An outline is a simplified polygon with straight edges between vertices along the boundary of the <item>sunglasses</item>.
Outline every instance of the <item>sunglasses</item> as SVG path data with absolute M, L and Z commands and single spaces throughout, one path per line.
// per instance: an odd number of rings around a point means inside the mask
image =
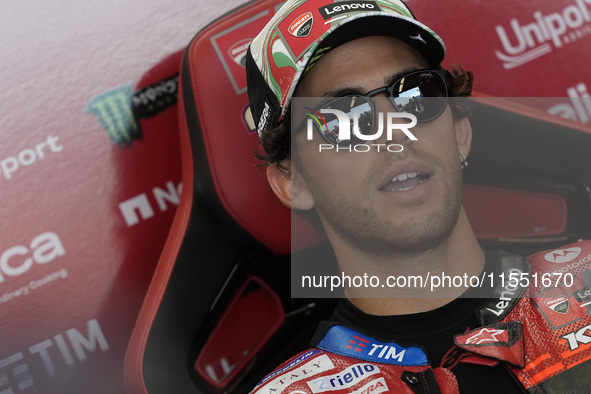
M 373 135 L 377 124 L 377 113 L 374 102 L 370 98 L 379 94 L 385 93 L 389 101 L 396 111 L 412 114 L 416 117 L 418 123 L 430 122 L 440 116 L 444 111 L 448 102 L 448 92 L 446 80 L 447 70 L 441 69 L 422 69 L 409 72 L 402 75 L 390 85 L 373 90 L 363 95 L 351 95 L 333 98 L 321 105 L 322 109 L 338 110 L 347 115 L 352 125 L 357 125 L 359 132 L 365 135 Z M 313 111 L 316 115 L 314 125 L 324 139 L 329 143 L 335 146 L 344 147 L 355 145 L 362 141 L 351 132 L 351 140 L 339 140 L 339 122 L 336 115 L 324 112 L 320 115 L 318 111 Z

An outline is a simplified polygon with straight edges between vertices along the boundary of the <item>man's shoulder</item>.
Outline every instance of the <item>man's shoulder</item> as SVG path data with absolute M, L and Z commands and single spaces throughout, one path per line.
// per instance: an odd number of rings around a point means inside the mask
M 295 393 L 300 394 L 323 393 L 328 391 L 332 394 L 351 393 L 375 393 L 388 392 L 411 393 L 410 389 L 404 385 L 402 380 L 392 381 L 393 371 L 391 365 L 373 363 L 349 357 L 329 351 L 317 349 L 310 349 L 293 357 L 263 379 L 253 390 L 250 394 L 278 394 Z
M 330 394 L 353 393 L 368 393 L 377 394 L 383 392 L 412 393 L 412 385 L 421 382 L 424 386 L 434 388 L 440 385 L 453 389 L 456 381 L 440 368 L 432 369 L 424 352 L 417 346 L 404 347 L 393 342 L 382 342 L 354 330 L 335 323 L 327 329 L 317 347 L 302 352 L 285 362 L 259 382 L 252 392 L 254 394 L 271 394 L 292 393 L 305 394 L 330 392 Z M 413 377 L 404 380 L 407 375 Z
M 501 324 L 511 324 L 519 329 L 513 332 L 515 341 L 511 342 L 514 354 L 524 355 L 518 364 L 514 362 L 510 366 L 526 388 L 535 387 L 541 392 L 560 392 L 567 386 L 573 392 L 588 392 L 588 374 L 591 369 L 591 348 L 587 346 L 591 340 L 588 334 L 591 327 L 591 240 L 583 240 L 533 254 L 527 257 L 532 269 L 527 275 L 514 276 L 514 283 L 506 282 L 505 296 L 508 296 L 518 283 L 527 284 L 527 292 L 503 320 Z M 509 303 L 505 297 L 502 302 Z M 515 348 L 519 342 L 524 342 Z

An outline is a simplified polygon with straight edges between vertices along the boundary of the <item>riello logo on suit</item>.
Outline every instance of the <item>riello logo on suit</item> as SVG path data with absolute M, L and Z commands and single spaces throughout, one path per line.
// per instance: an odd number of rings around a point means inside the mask
M 515 18 L 511 19 L 508 26 L 496 25 L 496 31 L 503 48 L 502 52 L 496 49 L 496 55 L 503 63 L 504 69 L 512 69 L 549 53 L 555 48 L 560 48 L 565 45 L 575 42 L 591 35 L 591 14 L 589 7 L 591 0 L 577 0 L 557 12 L 549 12 L 535 11 L 530 20 L 526 21 Z

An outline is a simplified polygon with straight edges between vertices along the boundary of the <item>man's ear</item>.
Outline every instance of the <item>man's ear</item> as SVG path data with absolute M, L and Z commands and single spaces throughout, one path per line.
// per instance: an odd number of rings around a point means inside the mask
M 468 157 L 471 149 L 472 133 L 472 129 L 468 117 L 463 117 L 458 119 L 454 119 L 454 123 L 456 139 L 457 144 L 459 152 L 465 157 Z
M 291 162 L 289 159 L 282 162 L 283 169 L 280 169 L 278 163 L 271 164 L 267 169 L 267 177 L 270 187 L 283 205 L 291 209 L 308 210 L 314 207 L 314 200 L 309 191 L 306 182 L 296 169 L 291 166 Z

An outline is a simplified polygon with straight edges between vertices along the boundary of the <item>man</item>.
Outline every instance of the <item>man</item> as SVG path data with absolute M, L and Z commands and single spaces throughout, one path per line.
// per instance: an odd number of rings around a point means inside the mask
M 369 274 L 382 284 L 392 277 L 481 277 L 488 272 L 496 278 L 513 272 L 530 274 L 527 262 L 519 257 L 481 250 L 461 203 L 462 171 L 470 151 L 472 132 L 463 103 L 450 97 L 465 97 L 471 93 L 472 75 L 460 69 L 448 74 L 440 69 L 446 48 L 438 35 L 417 20 L 400 0 L 366 1 L 292 0 L 287 2 L 254 40 L 247 56 L 249 98 L 268 166 L 267 174 L 270 186 L 282 203 L 319 223 L 334 250 L 341 272 L 352 278 Z M 256 386 L 255 393 L 368 393 L 391 392 L 497 393 L 542 392 L 561 392 L 568 378 L 549 372 L 542 377 L 536 370 L 538 349 L 524 340 L 524 316 L 536 312 L 529 299 L 517 299 L 526 289 L 516 286 L 507 288 L 495 281 L 487 288 L 486 299 L 467 282 L 427 290 L 421 286 L 390 287 L 348 286 L 331 320 L 322 324 L 312 342 L 314 348 L 291 359 Z M 360 101 L 371 119 L 367 135 L 353 134 L 364 143 L 363 154 L 353 148 L 354 140 L 341 139 L 334 117 L 331 122 L 319 116 L 347 113 L 354 127 L 361 127 L 354 111 L 361 111 Z M 401 112 L 407 110 L 406 118 L 394 118 L 391 134 L 376 131 L 385 113 Z M 318 97 L 324 108 L 307 107 L 305 115 L 293 104 L 297 98 Z M 306 116 L 317 114 L 315 121 L 306 122 Z M 313 125 L 317 134 L 309 132 Z M 394 151 L 384 149 L 395 145 Z

